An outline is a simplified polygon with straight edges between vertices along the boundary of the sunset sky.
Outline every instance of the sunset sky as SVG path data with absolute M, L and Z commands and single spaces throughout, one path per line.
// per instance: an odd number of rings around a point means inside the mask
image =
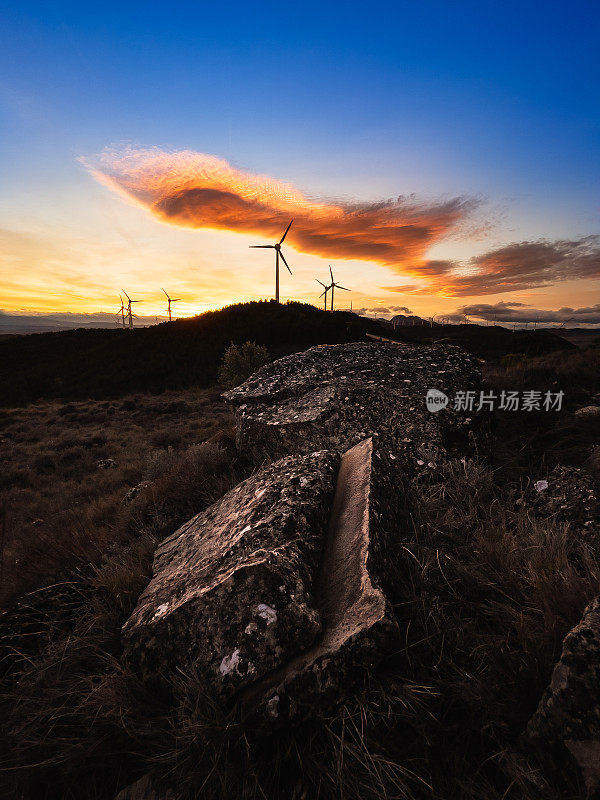
M 0 36 L 0 313 L 94 313 L 116 311 L 121 286 L 140 302 L 138 312 L 146 316 L 165 314 L 162 286 L 181 299 L 176 312 L 184 316 L 238 301 L 271 297 L 275 288 L 273 251 L 248 249 L 278 239 L 293 217 L 284 252 L 294 274 L 281 273 L 281 298 L 320 303 L 317 278 L 324 280 L 332 263 L 337 280 L 352 289 L 339 303 L 390 316 L 402 308 L 426 316 L 467 312 L 476 318 L 600 324 L 600 6 L 593 0 L 569 2 L 425 0 L 418 3 L 138 3 L 4 2 Z

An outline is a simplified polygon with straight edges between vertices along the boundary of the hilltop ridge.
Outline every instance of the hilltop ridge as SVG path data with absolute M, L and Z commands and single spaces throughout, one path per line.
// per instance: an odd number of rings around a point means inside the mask
M 451 342 L 482 358 L 497 358 L 510 353 L 537 355 L 576 347 L 551 331 L 527 331 L 513 332 L 501 327 L 485 327 L 474 325 L 405 327 L 395 331 L 375 320 L 344 311 L 326 312 L 308 304 L 293 302 L 278 304 L 269 300 L 232 305 L 194 317 L 137 329 L 81 329 L 16 336 L 0 341 L 0 406 L 17 406 L 43 399 L 107 399 L 137 392 L 157 393 L 194 386 L 207 387 L 216 381 L 219 363 L 228 344 L 249 341 L 266 346 L 274 358 L 321 344 L 337 344 L 354 341 L 365 341 L 367 334 L 380 335 L 403 342 L 428 344 L 437 341 Z

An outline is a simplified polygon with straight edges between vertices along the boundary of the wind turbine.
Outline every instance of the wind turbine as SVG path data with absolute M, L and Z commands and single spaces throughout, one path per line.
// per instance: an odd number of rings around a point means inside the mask
M 350 290 L 336 283 L 333 275 L 331 265 L 329 265 L 330 270 L 331 282 L 330 286 L 327 288 L 331 289 L 331 311 L 335 310 L 334 309 L 334 290 L 336 287 L 346 291 L 350 291 Z
M 122 327 L 125 328 L 125 318 L 124 314 L 126 309 L 124 305 L 122 296 L 120 295 L 119 295 L 121 303 L 121 306 L 117 313 L 117 316 L 120 312 L 122 319 Z
M 318 279 L 315 280 L 324 288 L 324 292 L 318 297 L 324 297 L 324 309 L 326 312 L 327 308 L 327 294 L 329 290 L 331 287 L 326 285 L 323 283 Z
M 560 329 L 564 328 L 565 324 L 568 322 L 569 322 L 574 319 L 574 316 L 563 321 L 561 325 L 560 325 L 558 329 L 560 330 Z
M 173 302 L 177 302 L 181 300 L 181 298 L 177 298 L 171 299 L 167 293 L 163 288 L 162 290 L 165 294 L 168 300 L 168 308 L 169 322 L 173 321 L 172 320 L 171 311 L 171 303 Z
M 133 317 L 135 316 L 132 311 L 131 304 L 133 303 L 142 302 L 139 300 L 131 300 L 125 291 L 123 289 L 123 292 L 128 300 L 127 311 L 127 315 L 129 328 L 133 328 Z
M 281 250 L 281 245 L 282 245 L 293 222 L 293 220 L 291 220 L 279 242 L 273 245 L 267 245 L 249 246 L 252 248 L 271 249 L 275 249 L 276 253 L 276 270 L 275 299 L 278 304 L 279 302 L 279 260 L 280 256 L 291 275 L 292 273 Z

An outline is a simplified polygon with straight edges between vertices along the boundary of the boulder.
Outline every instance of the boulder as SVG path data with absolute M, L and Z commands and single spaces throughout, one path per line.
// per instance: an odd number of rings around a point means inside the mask
M 242 707 L 247 716 L 260 724 L 266 720 L 272 725 L 330 713 L 381 659 L 383 655 L 397 639 L 397 628 L 391 608 L 381 588 L 382 564 L 376 556 L 376 537 L 382 533 L 378 504 L 373 491 L 376 469 L 372 440 L 368 439 L 346 452 L 341 461 L 327 539 L 317 587 L 317 602 L 322 620 L 322 631 L 312 646 L 245 691 L 241 698 Z
M 595 792 L 600 783 L 600 598 L 596 598 L 587 607 L 579 624 L 568 633 L 564 640 L 561 657 L 554 669 L 551 681 L 527 727 L 525 741 L 542 755 L 542 760 L 548 762 L 551 770 L 560 768 L 561 758 L 567 750 L 578 764 L 583 776 L 589 796 Z
M 600 405 L 590 405 L 589 406 L 583 407 L 579 409 L 575 412 L 575 417 L 579 420 L 597 419 L 600 418 Z
M 374 436 L 412 471 L 445 455 L 448 449 L 463 457 L 476 414 L 455 411 L 451 405 L 436 414 L 428 411 L 425 402 L 428 390 L 436 389 L 453 398 L 457 391 L 478 390 L 481 381 L 480 367 L 476 359 L 457 347 L 448 345 L 422 346 L 369 342 L 359 342 L 339 345 L 314 347 L 304 352 L 285 357 L 262 367 L 242 385 L 225 393 L 223 397 L 237 406 L 237 444 L 239 455 L 258 465 L 266 458 L 277 458 L 286 453 L 304 452 L 324 448 L 343 452 L 368 437 Z
M 314 587 L 325 539 L 339 459 L 336 454 L 323 451 L 301 456 L 289 456 L 260 470 L 179 529 L 159 546 L 154 558 L 153 577 L 122 632 L 125 656 L 146 679 L 168 682 L 174 671 L 201 670 L 219 697 L 226 698 L 245 685 L 260 678 L 311 644 L 321 629 L 321 618 L 313 600 Z

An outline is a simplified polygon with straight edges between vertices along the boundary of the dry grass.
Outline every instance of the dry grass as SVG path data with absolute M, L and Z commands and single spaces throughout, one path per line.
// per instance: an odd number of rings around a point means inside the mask
M 487 388 L 499 392 L 503 390 L 518 390 L 564 391 L 563 411 L 557 412 L 498 412 L 495 419 L 494 436 L 495 442 L 494 467 L 500 474 L 497 479 L 512 481 L 551 469 L 558 464 L 580 466 L 584 464 L 599 477 L 598 454 L 594 455 L 594 446 L 600 445 L 600 420 L 592 418 L 585 421 L 576 420 L 574 411 L 581 406 L 600 403 L 600 346 L 594 344 L 576 351 L 560 352 L 534 358 L 519 356 L 503 358 L 501 362 L 486 364 L 483 371 Z
M 128 490 L 148 477 L 158 478 L 158 492 L 178 492 L 182 515 L 196 513 L 194 504 L 202 503 L 198 486 L 191 492 L 189 484 L 195 475 L 193 451 L 189 450 L 177 477 L 169 468 L 187 447 L 203 441 L 232 423 L 230 412 L 216 390 L 188 390 L 159 396 L 137 395 L 118 400 L 35 404 L 24 409 L 0 410 L 0 501 L 6 510 L 6 525 L 0 602 L 23 591 L 59 577 L 66 565 L 70 568 L 99 556 L 130 530 L 133 510 L 122 501 Z M 99 468 L 98 463 L 110 459 L 116 463 L 114 468 Z M 173 522 L 172 515 L 165 517 L 162 533 Z M 149 504 L 157 502 L 151 492 L 144 492 Z M 154 473 L 161 470 L 171 476 L 166 480 Z

